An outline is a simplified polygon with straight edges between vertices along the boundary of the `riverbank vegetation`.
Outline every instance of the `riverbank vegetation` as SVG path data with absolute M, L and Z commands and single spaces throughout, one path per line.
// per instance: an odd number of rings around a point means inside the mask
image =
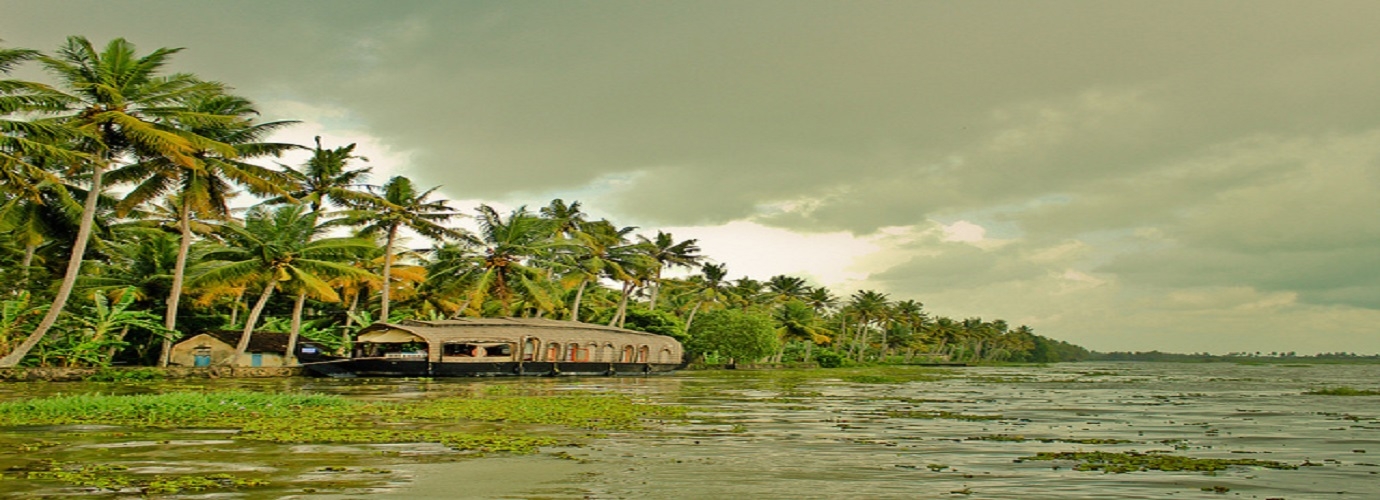
M 101 46 L 73 36 L 54 52 L 0 48 L 0 233 L 0 281 L 0 366 L 167 365 L 171 343 L 211 329 L 244 331 L 237 349 L 243 353 L 254 331 L 288 332 L 291 347 L 300 336 L 339 349 L 353 331 L 373 321 L 432 320 L 466 317 L 543 317 L 601 323 L 678 337 L 695 352 L 744 360 L 849 362 L 942 360 L 966 362 L 1079 360 L 1088 354 L 1082 348 L 1036 335 L 1031 328 L 980 318 L 952 319 L 926 311 L 921 302 L 866 289 L 844 296 L 795 276 L 729 279 L 728 267 L 701 253 L 696 241 L 591 218 L 579 203 L 556 199 L 535 210 L 522 207 L 504 213 L 485 205 L 466 213 L 403 175 L 370 184 L 370 168 L 352 145 L 274 143 L 270 136 L 293 121 L 259 121 L 260 109 L 226 85 L 170 70 L 177 48 L 142 53 L 122 38 Z M 53 78 L 47 82 L 10 79 L 10 72 L 24 65 L 41 67 Z M 229 202 L 243 193 L 260 203 L 241 214 Z M 308 156 L 301 165 L 281 165 L 283 155 L 297 150 Z M 753 325 L 751 332 L 731 336 L 721 326 L 727 323 Z M 462 218 L 476 222 L 470 231 L 456 225 Z

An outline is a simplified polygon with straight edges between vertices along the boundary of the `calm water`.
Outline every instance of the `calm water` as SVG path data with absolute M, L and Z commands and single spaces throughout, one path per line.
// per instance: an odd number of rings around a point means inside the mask
M 254 471 L 273 473 L 276 488 L 201 496 L 205 498 L 1041 498 L 1380 498 L 1380 397 L 1303 396 L 1303 390 L 1339 386 L 1380 388 L 1380 365 L 1283 365 L 1083 363 L 1038 367 L 947 369 L 938 377 L 905 383 L 880 379 L 803 379 L 770 372 L 691 372 L 650 378 L 470 379 L 423 382 L 395 380 L 287 380 L 239 383 L 262 389 L 301 389 L 373 399 L 409 398 L 465 390 L 476 384 L 539 385 L 556 392 L 602 390 L 633 394 L 661 403 L 696 407 L 690 423 L 661 425 L 648 432 L 611 434 L 584 447 L 550 450 L 542 455 L 458 460 L 443 448 L 411 445 L 359 446 L 292 446 L 234 441 L 214 432 L 181 432 L 73 446 L 145 472 Z M 1284 471 L 1242 466 L 1214 474 L 1152 471 L 1121 474 L 1073 471 L 1070 463 L 1017 460 L 1040 452 L 1161 450 L 1197 458 L 1251 458 L 1312 465 Z M 316 470 L 330 464 L 380 468 L 374 477 L 350 477 L 358 483 L 329 495 L 303 494 L 303 489 L 342 479 Z M 0 398 L 7 399 L 58 390 L 81 391 L 81 385 L 0 385 Z M 3 480 L 0 491 L 12 497 L 83 492 L 77 489 L 55 490 Z M 63 429 L 28 429 L 0 434 L 0 450 Z M 918 413 L 938 412 L 1000 419 L 971 420 L 911 418 Z M 1117 438 L 1131 443 L 1102 446 L 1058 441 Z M 993 435 L 1023 436 L 1024 442 L 971 439 Z M 25 458 L 23 451 L 0 458 L 0 465 Z M 1224 495 L 1205 490 L 1228 487 Z

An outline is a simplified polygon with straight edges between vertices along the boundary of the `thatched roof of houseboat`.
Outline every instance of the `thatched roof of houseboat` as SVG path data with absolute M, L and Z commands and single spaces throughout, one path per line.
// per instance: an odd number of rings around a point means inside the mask
M 670 343 L 679 344 L 675 339 L 667 336 L 601 325 L 577 322 L 532 318 L 463 318 L 454 320 L 436 321 L 405 321 L 398 323 L 376 323 L 360 331 L 360 335 L 381 330 L 399 330 L 413 334 L 429 342 L 465 339 L 489 339 L 497 341 L 512 341 L 524 336 L 552 336 L 567 337 L 574 336 L 596 338 L 610 338 L 624 336 L 634 336 L 641 339 L 638 343 Z

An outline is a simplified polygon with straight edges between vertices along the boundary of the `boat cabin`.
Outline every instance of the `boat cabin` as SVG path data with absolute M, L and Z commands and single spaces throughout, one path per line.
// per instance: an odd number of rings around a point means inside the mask
M 424 364 L 426 373 L 436 375 L 455 373 L 496 374 L 503 372 L 549 371 L 555 373 L 586 372 L 592 373 L 670 371 L 681 364 L 683 353 L 681 344 L 671 337 L 600 325 L 535 318 L 468 318 L 448 321 L 406 321 L 399 323 L 378 323 L 365 328 L 357 334 L 350 357 L 357 368 L 369 367 L 369 373 L 381 374 L 389 370 L 376 362 L 388 362 L 400 372 L 415 374 Z M 408 368 L 407 361 L 420 363 Z

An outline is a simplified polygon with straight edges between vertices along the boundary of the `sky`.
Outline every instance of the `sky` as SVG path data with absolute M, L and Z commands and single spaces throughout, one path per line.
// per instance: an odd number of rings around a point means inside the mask
M 0 0 L 0 39 L 5 46 L 54 51 L 68 35 L 85 35 L 98 45 L 122 36 L 144 51 L 183 46 L 170 68 L 228 84 L 257 103 L 267 119 L 301 120 L 281 137 L 306 145 L 318 134 L 328 148 L 356 142 L 381 183 L 390 175 L 407 175 L 467 210 L 479 204 L 539 207 L 556 198 L 579 201 L 593 215 L 698 242 L 734 276 L 800 275 L 845 296 L 863 288 L 921 301 L 933 315 L 998 319 L 1097 350 L 1359 352 L 1380 353 L 1380 45 L 1380 3 L 1369 1 L 1095 1 L 984 2 L 756 0 L 748 1 L 239 1 L 229 2 Z

